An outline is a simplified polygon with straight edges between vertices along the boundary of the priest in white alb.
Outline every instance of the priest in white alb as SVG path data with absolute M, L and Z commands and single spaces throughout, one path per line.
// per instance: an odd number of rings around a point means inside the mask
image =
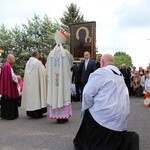
M 71 85 L 71 70 L 70 70 L 73 64 L 73 58 L 69 51 L 63 48 L 62 44 L 64 44 L 66 39 L 67 38 L 65 33 L 62 31 L 56 31 L 55 36 L 56 45 L 53 50 L 49 53 L 46 64 L 47 74 L 48 83 L 47 98 L 47 103 L 49 106 L 48 112 L 51 119 L 57 119 L 58 124 L 59 123 L 63 123 L 68 122 L 70 116 L 71 117 L 72 116 L 71 97 L 71 89 L 70 91 Z
M 43 64 L 38 60 L 39 56 L 39 52 L 38 51 L 34 51 L 33 50 L 32 55 L 28 61 L 25 68 L 24 81 L 24 85 L 22 95 L 22 102 L 21 107 L 26 109 L 26 113 L 28 117 L 39 119 L 37 118 L 42 118 L 43 114 L 47 112 L 47 107 L 46 98 L 47 92 L 46 94 L 47 89 L 46 80 L 46 70 Z

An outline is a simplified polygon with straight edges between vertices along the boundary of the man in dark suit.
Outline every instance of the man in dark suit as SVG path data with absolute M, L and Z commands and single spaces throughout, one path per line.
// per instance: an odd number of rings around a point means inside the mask
M 103 54 L 98 54 L 97 57 L 96 67 L 97 69 L 100 68 L 100 62 L 102 55 Z
M 74 66 L 72 68 L 72 83 L 76 84 L 75 85 L 76 91 L 76 99 L 73 101 L 77 101 L 75 102 L 80 101 L 80 94 L 81 90 L 80 89 L 81 85 L 81 81 L 79 69 L 79 63 L 78 63 L 74 64 Z
M 88 80 L 90 74 L 96 70 L 96 65 L 94 60 L 90 59 L 90 54 L 87 50 L 85 53 L 84 51 L 84 60 L 85 61 L 81 62 L 79 69 L 80 74 L 81 78 L 81 95 L 82 93 L 82 92 L 84 88 L 84 87 L 86 84 Z
M 131 73 L 130 69 L 125 65 L 127 64 L 122 64 L 121 69 L 120 67 L 120 72 L 121 72 L 124 78 L 125 83 L 128 89 L 130 96 L 131 94 Z

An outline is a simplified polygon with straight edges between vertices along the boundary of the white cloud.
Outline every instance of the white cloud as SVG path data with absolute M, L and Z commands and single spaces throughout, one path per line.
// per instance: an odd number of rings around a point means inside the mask
M 148 0 L 138 0 L 134 2 L 137 2 L 135 3 L 124 3 L 126 4 L 121 7 L 120 11 L 118 11 L 118 15 L 120 16 L 120 20 L 119 25 L 125 27 L 143 27 L 143 26 L 145 27 L 150 26 L 150 15 L 149 17 L 150 11 L 149 7 L 150 5 L 150 1 Z

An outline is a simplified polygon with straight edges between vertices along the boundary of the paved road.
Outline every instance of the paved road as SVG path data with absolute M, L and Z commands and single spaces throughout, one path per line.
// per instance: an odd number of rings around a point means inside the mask
M 10 121 L 4 120 L 0 120 L 0 150 L 74 150 L 72 141 L 77 131 L 79 126 L 80 116 L 81 103 L 79 102 L 73 102 L 73 116 L 67 124 L 56 124 L 55 120 L 50 120 L 46 117 L 43 118 L 38 120 L 28 118 L 25 114 L 25 112 L 23 109 L 19 108 L 20 117 L 16 120 Z M 150 150 L 150 108 L 147 108 L 143 107 L 143 99 L 141 98 L 131 98 L 131 112 L 128 125 L 128 129 L 136 131 L 140 136 L 140 150 Z

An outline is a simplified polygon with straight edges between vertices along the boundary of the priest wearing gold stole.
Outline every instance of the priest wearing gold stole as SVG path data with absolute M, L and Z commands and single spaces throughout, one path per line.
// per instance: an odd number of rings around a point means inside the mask
M 38 51 L 34 51 L 33 50 L 32 55 L 28 61 L 25 68 L 24 81 L 24 85 L 22 95 L 22 108 L 25 108 L 27 116 L 32 117 L 30 118 L 35 118 L 37 119 L 42 117 L 43 113 L 46 113 L 47 111 L 46 105 L 47 107 L 46 100 L 46 90 L 47 92 L 46 85 L 46 70 L 43 64 L 38 60 L 39 56 L 39 55 Z
M 60 31 L 56 31 L 55 36 L 56 45 L 53 50 L 49 53 L 47 60 L 46 65 L 48 80 L 47 103 L 49 106 L 49 111 L 48 109 L 49 117 L 52 119 L 57 119 L 58 124 L 59 123 L 63 123 L 68 122 L 69 117 L 73 116 L 72 115 L 71 100 L 71 89 L 70 91 L 71 85 L 71 70 L 70 70 L 73 64 L 73 58 L 69 51 L 63 48 L 62 44 L 64 44 L 66 39 L 66 35 L 64 32 Z

